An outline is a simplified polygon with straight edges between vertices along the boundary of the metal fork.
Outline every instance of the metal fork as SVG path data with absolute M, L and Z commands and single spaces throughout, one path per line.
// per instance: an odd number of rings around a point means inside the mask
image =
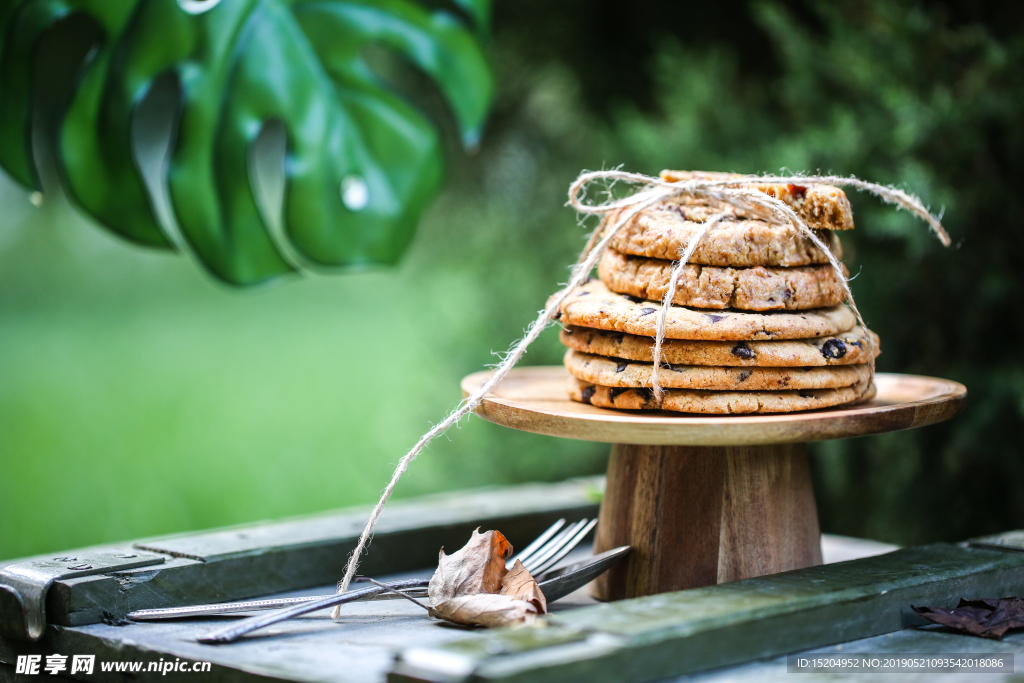
M 268 615 L 250 617 L 236 624 L 214 630 L 195 638 L 199 642 L 209 644 L 221 644 L 233 642 L 251 632 L 291 618 L 330 607 L 362 599 L 385 592 L 386 588 L 373 586 L 337 595 L 320 597 L 308 602 L 291 606 Z M 584 519 L 562 530 L 565 520 L 560 520 L 526 548 L 523 552 L 507 561 L 506 566 L 510 566 L 517 560 L 523 561 L 524 566 L 533 567 L 530 574 L 539 573 L 565 555 L 583 539 L 598 521 Z M 425 596 L 429 578 L 383 584 L 389 588 L 406 589 L 419 588 L 418 596 Z M 626 547 L 616 551 L 620 554 L 629 551 Z M 414 591 L 408 591 L 407 595 L 413 596 Z M 551 540 L 542 540 L 547 535 Z M 607 558 L 614 563 L 616 558 Z M 549 537 L 557 532 L 553 539 Z
M 535 577 L 548 602 L 551 603 L 586 585 L 606 571 L 630 552 L 631 546 L 621 546 L 579 562 L 562 564 Z M 309 604 L 299 605 L 264 616 L 252 617 L 230 626 L 214 630 L 196 637 L 195 641 L 206 644 L 224 644 L 233 642 L 253 631 L 290 618 L 329 607 L 361 599 L 360 594 L 365 595 L 373 591 L 394 593 L 385 583 L 373 587 L 325 598 Z
M 387 599 L 394 599 L 394 595 L 375 587 L 371 589 L 358 589 L 340 596 L 328 595 L 270 599 L 140 610 L 129 613 L 126 618 L 136 621 L 148 621 L 201 616 L 207 616 L 299 606 L 334 597 L 350 597 L 342 602 Z M 506 561 L 506 567 L 511 568 L 517 560 L 522 561 L 527 570 L 535 576 L 552 567 L 582 541 L 598 521 L 585 518 L 567 526 L 564 517 L 556 522 L 516 555 Z M 388 586 L 406 593 L 413 597 L 425 597 L 429 578 L 390 582 Z

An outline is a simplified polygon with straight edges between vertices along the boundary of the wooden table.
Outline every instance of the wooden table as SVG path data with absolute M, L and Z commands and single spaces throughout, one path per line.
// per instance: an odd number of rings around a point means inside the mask
M 624 411 L 603 409 L 569 400 L 565 387 L 570 376 L 562 366 L 514 369 L 475 411 L 489 421 L 515 429 L 552 436 L 613 443 L 595 548 L 597 552 L 628 544 L 634 548 L 627 561 L 612 569 L 593 585 L 594 596 L 607 601 L 710 585 L 821 565 L 820 532 L 805 442 L 867 435 L 924 426 L 951 418 L 961 409 L 967 388 L 957 382 L 929 377 L 879 373 L 875 379 L 877 394 L 872 400 L 852 406 L 777 415 L 698 416 L 658 411 Z M 479 388 L 491 373 L 481 372 L 464 377 L 462 389 L 465 396 Z
M 425 616 L 420 608 L 401 600 L 348 604 L 339 623 L 330 620 L 330 609 L 281 624 L 231 645 L 202 645 L 193 636 L 225 624 L 226 616 L 159 622 L 125 623 L 124 614 L 136 609 L 273 596 L 330 593 L 370 509 L 363 507 L 305 517 L 112 544 L 107 550 L 147 550 L 161 555 L 161 564 L 57 581 L 49 592 L 46 635 L 39 642 L 0 636 L 0 683 L 34 680 L 14 673 L 18 656 L 96 655 L 96 672 L 72 677 L 90 683 L 157 679 L 250 682 L 401 683 L 412 681 L 459 683 L 541 681 L 616 683 L 626 680 L 716 683 L 788 681 L 786 653 L 1010 653 L 1024 663 L 1024 632 L 993 641 L 958 635 L 926 625 L 909 605 L 955 606 L 960 597 L 1020 595 L 1024 590 L 1024 530 L 958 543 L 898 549 L 850 539 L 823 537 L 825 565 L 673 593 L 598 604 L 583 594 L 554 603 L 542 629 L 463 629 Z M 602 482 L 597 478 L 469 491 L 397 501 L 388 506 L 363 567 L 367 573 L 382 578 L 429 574 L 436 565 L 438 547 L 462 544 L 475 526 L 506 531 L 514 544 L 521 545 L 560 516 L 572 520 L 593 516 Z M 212 662 L 211 674 L 128 675 L 100 669 L 110 663 L 134 663 L 146 667 L 179 660 L 190 665 Z M 835 682 L 834 674 L 804 674 L 800 683 Z M 901 675 L 897 680 L 924 683 L 937 679 L 934 674 Z M 96 549 L 69 549 L 41 557 L 80 556 Z M 986 683 L 1012 682 L 1014 674 L 985 674 Z M 877 674 L 843 675 L 843 681 L 878 680 Z M 0 626 L 19 618 L 0 607 Z M 941 680 L 969 681 L 970 673 Z M 38 558 L 0 561 L 0 566 Z

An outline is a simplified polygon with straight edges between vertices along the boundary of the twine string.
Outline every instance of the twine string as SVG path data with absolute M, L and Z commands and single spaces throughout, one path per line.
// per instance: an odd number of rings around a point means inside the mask
M 659 382 L 659 374 L 661 367 L 661 357 L 667 319 L 669 310 L 675 295 L 679 279 L 700 242 L 710 229 L 723 219 L 724 215 L 719 213 L 712 216 L 703 222 L 697 232 L 688 242 L 679 260 L 674 263 L 668 285 L 662 303 L 662 308 L 659 312 L 657 324 L 655 345 L 653 352 L 653 366 L 650 380 L 656 402 L 660 407 L 663 401 L 664 394 Z
M 639 202 L 624 212 L 619 221 L 601 236 L 591 248 L 572 269 L 569 281 L 564 288 L 551 298 L 535 320 L 530 324 L 524 337 L 516 343 L 495 369 L 489 378 L 442 421 L 425 433 L 416 444 L 399 462 L 387 486 L 373 509 L 367 522 L 347 563 L 345 574 L 337 586 L 337 593 L 345 592 L 355 575 L 362 554 L 368 545 L 374 528 L 397 483 L 413 461 L 433 439 L 442 434 L 473 411 L 518 362 L 526 352 L 529 346 L 552 321 L 568 295 L 583 283 L 595 266 L 598 259 L 619 229 L 641 211 L 662 199 L 659 195 Z M 336 606 L 332 613 L 332 619 L 339 619 L 341 606 Z
M 392 477 L 373 509 L 348 560 L 345 573 L 337 588 L 340 594 L 348 589 L 378 521 L 399 480 L 413 461 L 432 441 L 475 410 L 486 396 L 503 380 L 545 328 L 554 320 L 568 296 L 584 282 L 609 244 L 621 229 L 643 210 L 673 197 L 715 201 L 754 213 L 771 223 L 794 226 L 827 255 L 859 324 L 866 330 L 866 325 L 855 303 L 841 264 L 829 248 L 786 203 L 748 187 L 752 184 L 792 183 L 849 186 L 874 194 L 887 202 L 908 210 L 926 222 L 947 247 L 951 242 L 938 217 L 931 214 L 919 198 L 896 188 L 869 183 L 852 177 L 824 176 L 744 176 L 726 179 L 693 179 L 682 182 L 669 182 L 659 178 L 618 170 L 582 172 L 570 187 L 568 205 L 581 214 L 611 217 L 612 212 L 622 211 L 606 227 L 598 226 L 572 269 L 569 281 L 548 302 L 528 328 L 523 338 L 513 346 L 482 385 L 463 401 L 442 421 L 426 432 L 398 463 Z M 663 395 L 657 377 L 667 316 L 678 278 L 702 238 L 722 218 L 719 214 L 705 221 L 675 265 L 659 318 L 655 341 L 652 383 L 656 395 Z M 585 202 L 587 185 L 598 181 L 608 183 L 622 182 L 641 187 L 633 194 L 595 204 Z M 874 342 L 868 333 L 870 371 L 874 374 Z M 335 607 L 331 618 L 339 619 L 340 607 Z

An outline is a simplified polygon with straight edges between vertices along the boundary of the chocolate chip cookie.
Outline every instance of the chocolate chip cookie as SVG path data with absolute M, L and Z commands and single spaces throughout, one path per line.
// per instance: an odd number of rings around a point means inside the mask
M 869 361 L 867 334 L 873 338 L 875 357 L 880 353 L 880 342 L 877 335 L 858 326 L 846 332 L 820 338 L 771 341 L 701 341 L 665 339 L 662 346 L 662 363 L 688 365 L 751 367 L 806 367 L 863 364 Z M 654 338 L 577 326 L 569 326 L 562 329 L 560 339 L 564 345 L 577 351 L 628 360 L 653 362 Z
M 754 218 L 744 218 L 742 213 L 730 208 L 683 204 L 675 201 L 668 201 L 640 211 L 621 228 L 609 244 L 620 253 L 672 260 L 679 259 L 689 242 L 701 228 L 701 223 L 715 213 L 724 211 L 726 218 L 710 228 L 701 240 L 690 260 L 692 264 L 735 267 L 770 266 L 789 267 L 828 263 L 828 255 L 792 225 L 779 226 Z M 838 237 L 829 230 L 815 232 L 837 258 L 842 258 L 842 248 Z M 604 223 L 605 228 L 615 225 L 622 212 L 611 212 Z
M 794 178 L 794 184 L 752 182 L 744 187 L 762 192 L 787 204 L 812 229 L 848 230 L 854 227 L 852 209 L 844 191 L 838 187 L 827 185 L 798 185 L 799 179 Z M 724 180 L 741 177 L 737 174 L 705 172 L 663 170 L 660 175 L 662 179 L 671 182 L 677 182 L 696 179 Z
M 854 328 L 856 318 L 846 306 L 838 305 L 833 307 L 797 312 L 750 312 L 698 310 L 672 305 L 666 321 L 665 336 L 670 339 L 714 340 L 757 340 L 802 339 L 833 335 Z M 593 280 L 578 288 L 567 297 L 556 316 L 563 324 L 595 328 L 651 337 L 655 336 L 660 304 L 612 292 L 600 280 Z
M 658 405 L 650 388 L 627 388 L 602 386 L 570 377 L 567 389 L 571 399 L 599 407 L 630 410 L 663 410 L 686 413 L 717 414 L 784 413 L 830 407 L 868 400 L 874 396 L 875 390 L 873 383 L 865 382 L 853 386 L 834 389 L 817 389 L 782 391 L 711 391 L 676 389 L 665 389 L 662 404 Z
M 843 388 L 866 381 L 870 375 L 868 365 L 850 365 L 830 367 L 756 367 L 750 368 L 683 365 L 664 363 L 659 374 L 659 384 L 664 388 L 691 389 L 725 391 L 764 391 Z M 651 386 L 652 363 L 615 359 L 568 350 L 564 358 L 564 365 L 571 374 L 580 380 L 608 387 L 638 388 Z
M 734 268 L 686 264 L 679 277 L 672 302 L 679 305 L 710 309 L 731 308 L 758 311 L 781 310 L 803 310 L 828 307 L 842 303 L 845 297 L 842 285 L 833 268 L 829 265 L 784 268 L 759 266 L 747 268 Z M 674 265 L 672 261 L 624 255 L 613 249 L 607 249 L 599 263 L 598 272 L 600 278 L 612 291 L 648 300 L 661 301 L 665 295 Z

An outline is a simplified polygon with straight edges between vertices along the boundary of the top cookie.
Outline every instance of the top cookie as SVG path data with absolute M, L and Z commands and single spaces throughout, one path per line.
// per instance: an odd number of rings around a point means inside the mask
M 787 204 L 802 218 L 811 229 L 845 230 L 854 228 L 852 209 L 844 191 L 840 188 L 828 185 L 807 185 L 751 182 L 747 187 L 762 192 Z M 724 180 L 743 177 L 739 174 L 692 171 L 663 170 L 660 175 L 663 180 L 670 182 L 680 182 L 693 179 Z
M 665 337 L 671 339 L 710 340 L 765 340 L 815 338 L 832 335 L 852 329 L 856 322 L 853 313 L 844 305 L 798 312 L 772 312 L 756 313 L 732 311 L 703 311 L 672 305 L 668 314 L 665 329 Z M 592 280 L 573 291 L 564 301 L 556 318 L 564 324 L 595 328 L 651 337 L 656 336 L 657 318 L 662 305 L 615 293 L 599 280 Z
M 773 225 L 762 220 L 744 218 L 734 211 L 726 210 L 727 218 L 708 230 L 690 259 L 690 263 L 700 265 L 741 267 L 772 266 L 792 267 L 828 263 L 828 255 L 792 225 Z M 679 259 L 688 243 L 701 228 L 701 223 L 719 210 L 715 207 L 667 201 L 641 211 L 620 229 L 609 245 L 624 254 L 671 260 Z M 837 258 L 842 259 L 842 250 L 838 237 L 830 231 L 818 231 L 818 235 Z M 613 225 L 621 214 L 617 211 L 609 214 L 604 226 Z

